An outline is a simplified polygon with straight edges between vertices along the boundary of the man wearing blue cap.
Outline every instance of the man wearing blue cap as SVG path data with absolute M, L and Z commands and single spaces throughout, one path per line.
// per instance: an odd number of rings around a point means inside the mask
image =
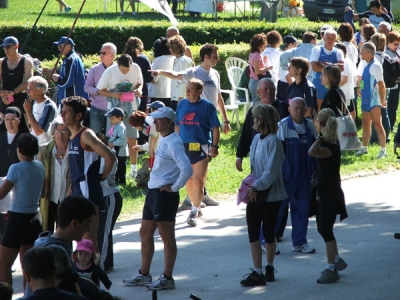
M 60 53 L 64 56 L 62 65 L 59 74 L 53 74 L 52 79 L 57 85 L 58 89 L 57 98 L 57 104 L 60 105 L 62 99 L 71 96 L 80 96 L 88 100 L 88 94 L 84 91 L 85 77 L 85 71 L 83 63 L 81 59 L 74 49 L 75 44 L 73 40 L 64 36 L 58 41 L 53 43 L 58 46 Z
M 33 76 L 33 64 L 32 60 L 18 53 L 19 44 L 18 39 L 13 36 L 9 36 L 4 39 L 0 47 L 3 47 L 6 57 L 0 59 L 0 80 L 2 80 L 2 87 L 0 91 L 0 96 L 2 101 L 0 101 L 0 112 L 4 113 L 5 109 L 10 106 L 16 106 L 22 111 L 24 111 L 23 106 L 24 101 L 27 97 L 26 90 L 28 84 L 27 82 L 29 78 Z

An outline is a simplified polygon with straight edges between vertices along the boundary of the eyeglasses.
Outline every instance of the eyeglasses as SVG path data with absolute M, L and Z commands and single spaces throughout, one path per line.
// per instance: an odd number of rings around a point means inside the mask
M 69 130 L 62 130 L 56 129 L 55 132 L 55 134 L 59 134 L 64 135 L 69 134 Z
M 14 46 L 16 45 L 9 45 L 7 46 L 3 46 L 4 49 L 9 49 Z

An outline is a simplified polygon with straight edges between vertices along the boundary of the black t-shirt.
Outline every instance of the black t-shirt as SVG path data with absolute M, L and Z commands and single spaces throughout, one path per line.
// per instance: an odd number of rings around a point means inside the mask
M 288 103 L 290 99 L 292 99 L 296 97 L 300 97 L 304 99 L 306 101 L 307 107 L 312 107 L 317 108 L 316 89 L 312 82 L 311 82 L 305 78 L 298 84 L 295 82 L 289 85 L 287 92 L 286 102 Z
M 322 104 L 321 105 L 321 109 L 325 108 L 329 108 L 333 110 L 336 116 L 340 114 L 338 110 L 339 108 L 342 113 L 345 113 L 345 108 L 343 102 L 345 98 L 343 91 L 339 88 L 332 88 L 334 89 L 329 89 L 323 100 Z
M 333 144 L 329 142 L 325 142 L 321 142 L 321 147 L 324 147 L 330 149 L 332 153 L 332 156 L 325 158 L 317 158 L 317 166 L 318 184 L 331 184 L 336 181 L 340 178 L 340 173 L 341 153 L 339 143 Z

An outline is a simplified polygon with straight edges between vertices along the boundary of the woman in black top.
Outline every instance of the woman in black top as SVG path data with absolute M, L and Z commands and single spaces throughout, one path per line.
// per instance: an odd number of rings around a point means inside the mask
M 333 228 L 337 214 L 340 214 L 340 221 L 347 218 L 347 214 L 345 204 L 343 192 L 341 188 L 340 169 L 341 154 L 337 134 L 337 124 L 334 112 L 328 108 L 324 108 L 318 114 L 317 121 L 321 127 L 320 135 L 308 151 L 309 155 L 317 158 L 317 184 L 318 196 L 316 214 L 316 221 L 318 231 L 325 241 L 327 256 L 327 265 L 325 270 L 321 273 L 321 277 L 316 281 L 319 283 L 332 283 L 340 279 L 338 272 L 345 269 L 347 265 L 343 259 L 339 257 L 336 239 L 333 233 Z
M 341 79 L 341 71 L 339 67 L 335 65 L 328 65 L 323 68 L 321 76 L 321 83 L 326 86 L 329 90 L 325 96 L 321 105 L 321 110 L 324 108 L 329 108 L 333 111 L 336 116 L 338 116 L 340 112 L 344 113 L 345 109 L 345 97 L 343 92 L 339 86 Z

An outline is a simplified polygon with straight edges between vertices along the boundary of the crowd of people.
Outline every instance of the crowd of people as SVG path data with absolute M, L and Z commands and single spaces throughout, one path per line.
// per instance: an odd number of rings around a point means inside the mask
M 126 185 L 126 176 L 136 178 L 138 151 L 148 150 L 150 158 L 150 174 L 140 230 L 142 261 L 137 273 L 123 281 L 126 286 L 147 286 L 150 290 L 175 289 L 173 271 L 177 253 L 175 234 L 175 220 L 179 204 L 179 190 L 186 185 L 187 195 L 182 207 L 190 210 L 187 220 L 188 226 L 196 226 L 203 213 L 202 208 L 220 204 L 207 193 L 206 185 L 209 162 L 219 155 L 221 127 L 224 135 L 231 130 L 221 90 L 219 73 L 213 68 L 219 61 L 218 45 L 206 44 L 200 48 L 200 65 L 194 66 L 190 49 L 176 27 L 170 27 L 154 44 L 154 59 L 152 63 L 143 53 L 144 43 L 137 37 L 130 37 L 122 54 L 117 59 L 117 47 L 111 42 L 103 43 L 99 53 L 101 62 L 91 68 L 86 77 L 82 61 L 72 39 L 64 36 L 54 42 L 63 57 L 61 68 L 55 73 L 51 70 L 42 70 L 57 86 L 57 102 L 47 98 L 48 82 L 39 76 L 34 76 L 32 60 L 18 53 L 19 40 L 12 36 L 6 37 L 1 45 L 7 57 L 0 59 L 0 74 L 3 84 L 0 96 L 1 127 L 0 170 L 3 182 L 0 187 L 1 209 L 0 281 L 12 287 L 12 266 L 19 253 L 23 269 L 26 299 L 38 299 L 45 296 L 70 298 L 59 289 L 98 300 L 100 280 L 107 291 L 112 286 L 106 274 L 113 270 L 112 231 L 122 207 L 119 185 Z M 309 254 L 316 251 L 307 241 L 308 217 L 316 214 L 318 231 L 326 243 L 327 265 L 316 282 L 329 283 L 338 281 L 347 264 L 339 255 L 333 229 L 338 213 L 341 221 L 347 217 L 344 197 L 340 182 L 340 147 L 338 142 L 336 116 L 347 111 L 356 119 L 357 105 L 361 105 L 363 128 L 362 148 L 355 155 L 367 154 L 369 142 L 379 142 L 381 149 L 377 158 L 387 157 L 386 145 L 395 122 L 399 95 L 397 82 L 392 86 L 386 81 L 384 62 L 388 58 L 400 61 L 400 34 L 393 30 L 379 0 L 370 1 L 371 13 L 353 15 L 360 23 L 360 34 L 354 33 L 352 23 L 341 23 L 337 32 L 328 25 L 321 26 L 321 43 L 313 32 L 304 32 L 300 46 L 294 36 L 282 37 L 278 31 L 255 34 L 250 43 L 249 68 L 250 78 L 248 87 L 253 103 L 246 116 L 237 148 L 236 170 L 243 171 L 243 159 L 250 153 L 251 173 L 256 179 L 247 193 L 246 217 L 253 267 L 240 283 L 244 286 L 259 286 L 275 280 L 274 257 L 280 253 L 277 244 L 283 236 L 290 210 L 292 229 L 292 251 Z M 157 280 L 153 281 L 150 271 L 154 250 L 154 233 L 157 228 L 164 244 L 164 271 Z M 69 267 L 64 273 L 53 271 L 59 262 L 56 251 L 41 248 L 58 244 L 66 254 Z M 262 250 L 268 255 L 264 274 L 262 266 Z M 400 146 L 399 129 L 394 144 L 395 153 Z M 70 247 L 73 240 L 79 243 L 74 253 Z M 55 257 L 55 261 L 42 262 L 43 257 Z M 128 176 L 126 167 L 128 156 L 130 167 Z M 36 264 L 44 264 L 39 273 Z M 279 50 L 283 41 L 285 51 Z M 371 124 L 375 132 L 371 137 Z

